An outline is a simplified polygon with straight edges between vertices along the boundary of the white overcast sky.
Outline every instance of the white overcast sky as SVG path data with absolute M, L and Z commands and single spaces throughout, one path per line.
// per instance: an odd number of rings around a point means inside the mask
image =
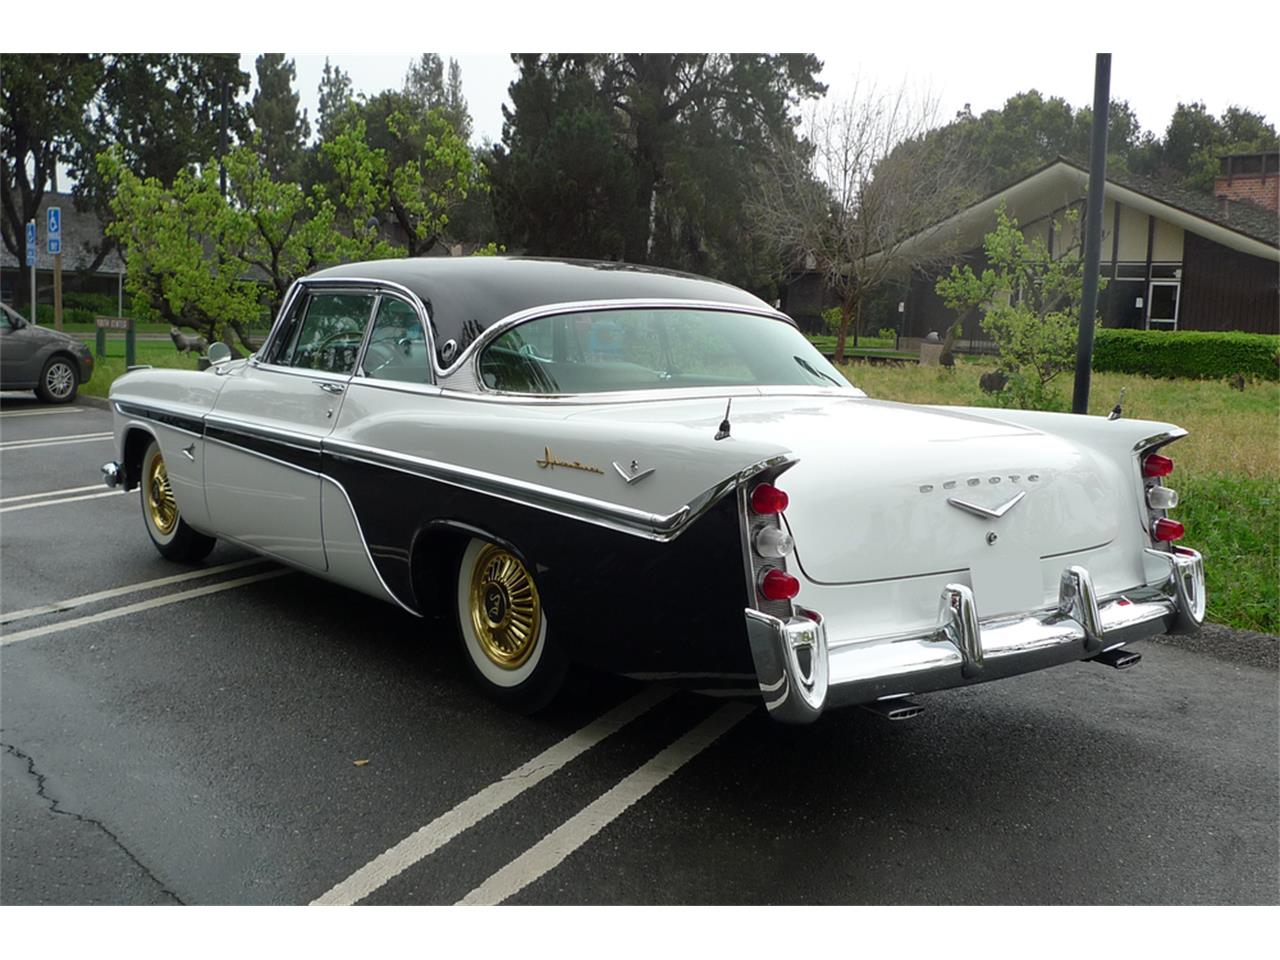
M 369 94 L 400 85 L 410 59 L 425 49 L 458 59 L 478 139 L 500 140 L 503 102 L 516 71 L 508 55 L 511 50 L 794 50 L 814 52 L 825 64 L 821 76 L 836 97 L 849 93 L 856 77 L 886 87 L 905 82 L 936 95 L 944 121 L 969 102 L 975 113 L 1001 105 L 1010 95 L 1033 87 L 1079 106 L 1091 104 L 1095 52 L 1113 53 L 1111 97 L 1131 103 L 1144 129 L 1162 133 L 1178 101 L 1202 100 L 1215 115 L 1233 103 L 1246 106 L 1280 123 L 1280 85 L 1275 72 L 1280 41 L 1280 3 L 1239 0 L 1224 6 L 1163 0 L 1135 3 L 1074 0 L 1056 5 L 1035 0 L 966 3 L 919 0 L 859 4 L 850 0 L 704 2 L 665 0 L 565 0 L 408 3 L 317 0 L 301 5 L 225 0 L 198 9 L 180 4 L 117 0 L 106 17 L 101 2 L 59 0 L 59 30 L 50 33 L 6 31 L 0 47 L 57 40 L 60 50 L 242 50 L 248 71 L 258 50 L 284 50 L 295 59 L 303 102 L 314 122 L 320 73 L 326 54 L 351 75 L 356 91 Z

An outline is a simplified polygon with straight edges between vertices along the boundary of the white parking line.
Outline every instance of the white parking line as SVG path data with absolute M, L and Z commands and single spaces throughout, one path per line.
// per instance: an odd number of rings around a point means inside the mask
M 263 557 L 256 557 L 242 560 L 91 593 L 44 605 L 0 614 L 0 625 L 44 614 L 62 612 L 103 600 L 132 593 L 145 591 L 168 585 L 212 576 L 254 564 L 266 562 Z
M 0 498 L 0 505 L 11 503 L 65 495 L 101 489 L 103 485 L 101 482 L 74 488 L 66 488 L 59 490 Z
M 110 620 L 206 595 L 228 590 L 241 586 L 278 577 L 293 572 L 287 569 L 281 569 L 218 583 L 104 611 L 99 613 L 0 636 L 0 646 L 5 646 L 38 637 L 69 630 L 86 624 Z
M 14 418 L 83 412 L 89 408 L 81 407 L 58 407 L 44 410 L 0 412 L 0 420 L 5 420 Z
M 601 716 L 419 829 L 313 901 L 310 905 L 351 905 L 366 897 L 411 866 L 428 856 L 459 834 L 494 812 L 627 724 L 671 696 L 674 691 L 661 687 L 649 687 Z
M 25 440 L 16 440 L 5 442 L 0 442 L 0 452 L 39 447 L 96 442 L 112 439 L 113 435 L 110 431 L 92 434 L 74 435 L 63 437 L 38 438 Z
M 22 504 L 0 507 L 0 513 L 24 510 L 71 502 L 121 495 L 127 491 L 121 490 L 109 490 L 99 493 L 82 495 Z
M 602 829 L 753 711 L 754 707 L 747 704 L 736 703 L 725 705 L 524 853 L 495 873 L 460 901 L 458 905 L 496 905 L 511 897 L 555 867 Z

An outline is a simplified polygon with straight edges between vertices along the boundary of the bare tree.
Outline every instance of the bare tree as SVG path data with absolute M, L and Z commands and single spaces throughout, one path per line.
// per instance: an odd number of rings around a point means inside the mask
M 843 363 L 846 337 L 869 291 L 887 280 L 942 260 L 946 252 L 935 246 L 927 253 L 908 241 L 912 235 L 951 212 L 964 192 L 967 168 L 958 140 L 926 140 L 924 135 L 937 124 L 937 98 L 912 96 L 905 84 L 888 94 L 857 84 L 851 97 L 816 107 L 805 117 L 802 141 L 780 148 L 763 175 L 760 191 L 750 208 L 756 229 L 776 257 L 790 267 L 818 272 L 839 300 L 841 312 L 835 359 Z

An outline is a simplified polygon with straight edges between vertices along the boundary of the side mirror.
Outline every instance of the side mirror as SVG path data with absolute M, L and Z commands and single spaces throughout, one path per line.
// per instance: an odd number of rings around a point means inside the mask
M 223 342 L 219 341 L 211 345 L 208 349 L 207 358 L 210 364 L 215 366 L 229 361 L 232 357 L 232 352 L 230 346 Z

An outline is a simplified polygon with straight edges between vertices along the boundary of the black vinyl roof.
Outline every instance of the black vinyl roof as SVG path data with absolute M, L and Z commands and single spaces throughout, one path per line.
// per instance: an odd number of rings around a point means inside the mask
M 372 261 L 343 265 L 318 271 L 305 279 L 366 279 L 396 283 L 414 292 L 428 307 L 438 352 L 444 342 L 455 339 L 461 352 L 492 324 L 518 311 L 553 303 L 625 299 L 674 299 L 699 300 L 770 309 L 770 304 L 732 285 L 691 274 L 619 262 L 483 256 L 479 257 L 435 257 Z

